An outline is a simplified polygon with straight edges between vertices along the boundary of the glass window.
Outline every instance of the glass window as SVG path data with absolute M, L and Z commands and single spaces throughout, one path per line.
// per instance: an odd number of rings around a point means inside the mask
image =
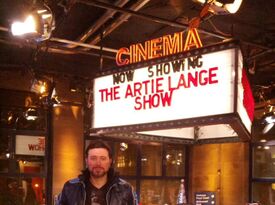
M 19 130 L 45 130 L 46 123 L 45 118 L 46 115 L 44 110 L 43 109 L 35 108 L 26 108 L 10 107 L 8 108 L 1 108 L 0 116 L 1 118 L 1 122 L 0 124 L 2 128 L 16 129 Z
M 115 168 L 120 174 L 121 175 L 136 175 L 136 169 L 137 149 L 136 145 L 123 142 L 119 142 L 115 143 L 114 154 L 115 152 Z
M 257 145 L 253 147 L 253 177 L 256 178 L 265 177 L 263 178 L 271 177 L 275 177 L 275 146 L 261 145 Z
M 135 192 L 136 192 L 136 180 L 130 179 L 128 179 L 121 177 L 131 184 Z
M 38 157 L 32 156 L 34 157 L 25 157 L 17 158 L 17 164 L 18 172 L 23 173 L 43 173 L 44 169 L 44 158 L 42 157 Z
M 275 203 L 275 183 L 262 183 L 257 182 L 253 183 L 253 200 L 254 202 L 258 202 L 264 205 L 274 205 Z
M 164 144 L 159 142 L 149 143 L 144 142 L 140 143 L 130 142 L 124 142 L 123 139 L 111 139 L 107 138 L 104 140 L 113 148 L 115 163 L 114 162 L 115 170 L 119 172 L 121 178 L 122 178 L 129 182 L 137 193 L 140 204 L 147 205 L 165 205 L 163 204 L 169 205 L 176 204 L 177 197 L 179 189 L 180 181 L 185 175 L 186 157 L 184 145 L 172 144 Z M 86 147 L 94 139 L 89 139 L 85 141 Z M 141 174 L 137 171 L 141 169 Z
M 155 144 L 157 145 L 142 145 L 141 162 L 142 172 L 141 172 L 143 176 L 161 176 L 162 172 L 162 150 L 160 144 Z
M 0 173 L 7 173 L 9 169 L 8 170 L 9 162 L 7 159 L 2 159 L 2 156 L 0 159 Z
M 185 150 L 183 145 L 168 145 L 166 151 L 165 161 L 166 163 L 166 176 L 184 176 L 185 164 Z
M 10 170 L 8 169 L 9 163 L 9 158 L 11 158 L 11 136 L 7 131 L 3 130 L 1 130 L 0 133 L 0 167 L 0 173 L 6 173 Z
M 41 204 L 39 205 L 45 204 L 45 180 L 42 178 L 36 177 L 30 178 L 26 178 L 4 177 L 0 177 L 0 204 L 9 204 L 20 205 L 25 204 L 23 205 L 36 204 Z
M 140 197 L 141 204 L 152 205 L 167 204 L 171 205 L 176 204 L 177 198 L 178 193 L 180 184 L 180 180 L 142 180 L 141 183 L 141 190 Z

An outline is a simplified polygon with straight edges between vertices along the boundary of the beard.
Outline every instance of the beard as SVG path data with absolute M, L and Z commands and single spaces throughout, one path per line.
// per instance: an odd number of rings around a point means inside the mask
M 95 178 L 100 178 L 108 174 L 107 173 L 107 172 L 104 168 L 100 167 L 95 167 L 90 170 L 90 175 Z

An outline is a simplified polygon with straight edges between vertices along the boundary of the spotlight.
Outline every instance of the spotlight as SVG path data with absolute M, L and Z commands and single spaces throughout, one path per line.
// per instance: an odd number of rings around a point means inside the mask
M 48 92 L 48 86 L 46 81 L 42 80 L 40 80 L 34 79 L 31 86 L 31 91 L 43 96 L 44 95 Z
M 23 10 L 21 6 L 19 11 L 17 12 L 22 14 L 19 19 L 14 19 L 14 20 L 11 25 L 11 32 L 13 36 L 17 37 L 21 37 L 25 39 L 32 40 L 39 42 L 50 38 L 51 34 L 55 27 L 54 18 L 53 14 L 51 10 L 46 4 L 38 2 L 32 5 L 28 5 L 28 9 Z
M 19 36 L 30 33 L 37 33 L 36 28 L 36 26 L 34 18 L 32 15 L 30 15 L 23 21 L 25 22 L 16 21 L 12 23 L 11 27 L 11 31 L 14 36 Z
M 213 13 L 217 15 L 232 14 L 236 13 L 239 9 L 241 5 L 242 1 L 243 0 L 235 0 L 225 1 L 225 3 L 215 0 L 194 0 L 192 1 L 200 3 L 204 5 L 209 5 L 209 12 Z

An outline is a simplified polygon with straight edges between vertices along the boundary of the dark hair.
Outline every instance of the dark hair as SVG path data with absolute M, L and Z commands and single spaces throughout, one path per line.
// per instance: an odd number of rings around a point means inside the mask
M 108 152 L 109 158 L 113 159 L 112 158 L 112 151 L 109 145 L 105 142 L 101 140 L 94 140 L 96 141 L 92 141 L 88 146 L 85 151 L 85 157 L 88 157 L 88 154 L 89 150 L 97 148 L 103 148 L 107 150 Z

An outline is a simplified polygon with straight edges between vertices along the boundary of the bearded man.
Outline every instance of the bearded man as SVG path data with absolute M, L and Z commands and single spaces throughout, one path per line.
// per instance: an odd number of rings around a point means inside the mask
M 113 162 L 112 151 L 108 145 L 102 141 L 98 140 L 99 141 L 93 141 L 87 148 L 85 152 L 86 169 L 81 172 L 83 173 L 76 178 L 71 180 L 70 180 L 65 183 L 62 191 L 57 200 L 57 205 L 137 205 L 136 199 L 133 190 L 132 186 L 127 182 L 119 177 L 112 167 Z

